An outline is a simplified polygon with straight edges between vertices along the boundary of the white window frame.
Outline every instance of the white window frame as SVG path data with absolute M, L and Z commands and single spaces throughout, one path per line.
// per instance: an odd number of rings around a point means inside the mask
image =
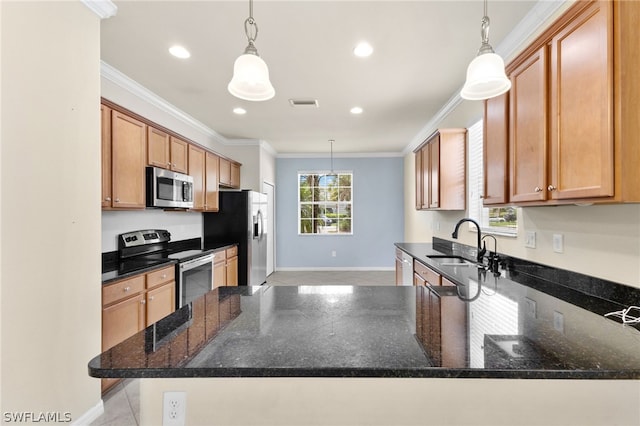
M 354 210 L 353 212 L 354 204 L 353 200 L 354 194 L 354 190 L 353 171 L 298 171 L 297 176 L 297 186 L 298 190 L 297 199 L 297 221 L 298 235 L 303 236 L 348 236 L 353 235 L 354 231 Z M 351 192 L 349 201 L 337 201 L 338 205 L 346 205 L 350 206 L 350 212 L 351 214 L 349 219 L 351 223 L 350 232 L 335 232 L 303 233 L 301 227 L 302 220 L 301 213 L 301 208 L 303 203 L 300 198 L 300 188 L 301 190 L 300 179 L 301 175 L 350 175 L 351 187 L 350 185 Z M 322 203 L 320 202 L 311 202 L 310 204 Z
M 484 190 L 483 145 L 483 121 L 482 119 L 477 122 L 468 128 L 469 173 L 468 210 L 469 217 L 477 221 L 480 225 L 483 233 L 512 237 L 517 237 L 518 227 L 511 228 L 491 226 L 489 220 L 491 210 L 499 207 L 484 207 L 482 198 Z M 516 223 L 518 220 L 519 212 L 515 207 L 516 215 Z M 468 229 L 476 231 L 476 227 L 471 225 Z

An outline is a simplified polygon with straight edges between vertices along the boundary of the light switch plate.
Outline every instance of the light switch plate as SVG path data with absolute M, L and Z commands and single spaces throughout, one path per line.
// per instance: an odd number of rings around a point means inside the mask
M 534 231 L 527 231 L 525 234 L 525 247 L 530 248 L 536 248 L 536 232 Z
M 563 234 L 553 234 L 553 251 L 557 253 L 563 253 Z

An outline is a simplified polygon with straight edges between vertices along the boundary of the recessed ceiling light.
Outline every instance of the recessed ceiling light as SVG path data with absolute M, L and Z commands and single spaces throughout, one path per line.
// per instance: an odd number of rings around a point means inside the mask
M 233 112 L 238 115 L 242 115 L 246 114 L 247 111 L 243 108 L 241 107 L 237 107 L 233 109 Z
M 178 58 L 185 59 L 190 57 L 191 55 L 189 51 L 185 48 L 181 46 L 177 45 L 175 45 L 169 48 L 169 52 L 174 56 Z
M 361 114 L 363 111 L 364 110 L 360 107 L 356 107 L 358 106 L 351 108 L 350 112 L 353 114 Z
M 353 52 L 355 56 L 360 57 L 366 57 L 370 56 L 373 52 L 373 48 L 369 43 L 365 42 L 361 42 L 354 48 Z

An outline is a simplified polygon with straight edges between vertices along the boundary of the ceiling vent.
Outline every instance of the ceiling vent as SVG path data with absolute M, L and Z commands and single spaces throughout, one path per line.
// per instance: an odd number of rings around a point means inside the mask
M 318 108 L 319 106 L 318 100 L 312 99 L 289 99 L 289 102 L 292 107 L 313 107 Z

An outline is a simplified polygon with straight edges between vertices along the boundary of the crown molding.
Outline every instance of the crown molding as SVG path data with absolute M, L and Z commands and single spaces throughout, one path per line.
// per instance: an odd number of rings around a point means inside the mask
M 110 0 L 81 0 L 83 4 L 87 7 L 93 12 L 101 19 L 106 19 L 116 15 L 117 11 L 117 6 Z
M 212 129 L 146 88 L 105 62 L 101 61 L 100 68 L 101 76 L 117 85 L 137 97 L 156 107 L 166 113 L 194 128 L 215 140 L 217 142 L 224 145 L 230 145 L 229 141 L 223 136 Z
M 526 47 L 528 41 L 533 37 L 537 35 L 548 26 L 548 22 L 557 12 L 570 6 L 575 0 L 539 0 L 527 14 L 502 41 L 494 51 L 499 54 L 504 58 L 509 58 L 505 62 L 512 59 L 521 51 Z M 438 128 L 439 123 L 459 106 L 463 100 L 460 95 L 461 86 L 460 88 L 414 137 L 403 151 L 403 155 L 410 153 Z

